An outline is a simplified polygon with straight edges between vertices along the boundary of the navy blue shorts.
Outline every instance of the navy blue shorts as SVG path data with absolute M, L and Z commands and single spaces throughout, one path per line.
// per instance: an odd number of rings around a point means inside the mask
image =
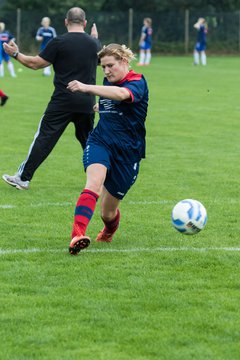
M 151 43 L 150 43 L 143 41 L 142 42 L 140 45 L 140 49 L 143 50 L 151 50 Z
M 139 162 L 131 164 L 127 163 L 122 163 L 121 161 L 117 161 L 112 158 L 111 153 L 108 149 L 103 146 L 91 143 L 86 146 L 83 155 L 83 162 L 85 171 L 91 164 L 97 163 L 104 165 L 108 169 L 104 185 L 108 192 L 113 196 L 121 200 L 126 194 L 137 178 L 139 170 Z
M 1 64 L 4 59 L 7 63 L 10 59 L 10 56 L 6 53 L 4 52 L 6 51 L 0 51 L 0 62 Z
M 197 42 L 195 46 L 195 50 L 200 52 L 201 51 L 205 51 L 206 49 L 206 43 Z

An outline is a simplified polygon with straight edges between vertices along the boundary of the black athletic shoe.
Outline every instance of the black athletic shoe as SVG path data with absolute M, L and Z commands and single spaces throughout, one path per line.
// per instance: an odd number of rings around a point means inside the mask
M 2 96 L 1 99 L 1 106 L 4 106 L 5 104 L 9 98 L 8 96 Z

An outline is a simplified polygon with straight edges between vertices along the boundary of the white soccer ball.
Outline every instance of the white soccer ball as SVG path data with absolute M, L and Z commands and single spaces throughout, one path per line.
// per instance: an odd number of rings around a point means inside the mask
M 205 208 L 202 203 L 196 200 L 190 199 L 186 199 L 177 203 L 174 207 L 172 211 L 172 223 L 176 230 L 184 234 L 188 235 L 192 235 L 196 234 L 202 230 L 205 226 L 207 221 L 207 212 Z

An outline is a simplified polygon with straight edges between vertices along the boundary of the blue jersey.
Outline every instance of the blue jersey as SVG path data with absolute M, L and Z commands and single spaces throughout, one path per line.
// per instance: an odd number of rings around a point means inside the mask
M 1 44 L 6 43 L 4 42 L 8 43 L 10 40 L 14 39 L 13 35 L 8 31 L 4 31 L 0 33 L 0 40 Z
M 206 40 L 207 28 L 202 23 L 199 28 L 197 38 L 197 42 L 195 48 L 198 51 L 205 51 L 206 49 Z
M 52 39 L 56 37 L 56 32 L 54 28 L 53 27 L 43 28 L 45 27 L 40 27 L 37 32 L 36 37 L 39 36 L 43 37 L 43 39 L 41 43 L 40 50 L 46 49 L 45 48 L 48 42 Z
M 204 25 L 200 25 L 200 27 L 198 31 L 197 42 L 204 44 L 206 44 L 206 38 L 207 30 L 205 26 Z
M 14 39 L 14 36 L 8 31 L 4 31 L 0 33 L 0 62 L 1 64 L 2 60 L 9 61 L 10 57 L 4 50 L 3 47 L 3 43 L 7 43 L 11 41 L 10 40 Z
M 142 29 L 141 33 L 144 34 L 144 39 L 140 45 L 140 48 L 145 50 L 150 49 L 151 49 L 152 43 L 152 32 L 153 32 L 151 27 L 143 26 Z
M 97 125 L 89 137 L 88 142 L 89 144 L 93 143 L 102 145 L 109 150 L 114 160 L 121 161 L 125 163 L 131 163 L 138 162 L 145 157 L 145 136 L 146 132 L 145 125 L 145 121 L 147 113 L 148 101 L 148 89 L 146 81 L 142 74 L 138 74 L 131 70 L 124 79 L 117 83 L 112 84 L 104 77 L 104 85 L 109 86 L 117 86 L 126 88 L 129 92 L 131 97 L 128 101 L 122 101 L 112 100 L 100 97 L 99 102 L 99 109 L 100 119 Z

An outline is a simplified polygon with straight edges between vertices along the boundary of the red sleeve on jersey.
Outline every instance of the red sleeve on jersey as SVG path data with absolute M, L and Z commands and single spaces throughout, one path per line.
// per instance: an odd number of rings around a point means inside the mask
M 130 99 L 125 100 L 125 102 L 132 103 L 134 102 L 134 96 L 131 90 L 125 87 L 123 88 L 125 89 L 129 92 L 130 96 Z

